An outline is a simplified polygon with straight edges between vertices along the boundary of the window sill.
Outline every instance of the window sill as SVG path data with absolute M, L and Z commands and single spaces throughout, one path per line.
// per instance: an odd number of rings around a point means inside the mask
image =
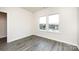
M 50 31 L 44 30 L 40 30 L 40 32 L 52 33 L 60 33 L 60 31 Z

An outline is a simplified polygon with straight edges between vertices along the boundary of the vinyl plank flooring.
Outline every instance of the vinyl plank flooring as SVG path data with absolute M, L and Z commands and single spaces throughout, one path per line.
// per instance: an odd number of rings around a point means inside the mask
M 74 46 L 67 44 L 59 42 L 52 40 L 44 38 L 37 36 L 33 36 L 35 35 L 31 36 L 18 40 L 14 41 L 10 43 L 6 43 L 0 44 L 0 51 L 78 51 L 78 48 Z

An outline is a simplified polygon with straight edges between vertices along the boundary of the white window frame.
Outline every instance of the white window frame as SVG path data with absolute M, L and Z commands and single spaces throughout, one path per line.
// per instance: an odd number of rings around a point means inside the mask
M 59 32 L 59 29 L 56 31 L 55 29 L 54 31 L 49 31 L 49 23 L 48 23 L 49 19 L 47 18 L 48 21 L 47 22 L 48 27 L 47 30 L 48 32 Z M 51 15 L 59 15 L 59 14 L 50 14 L 50 15 L 48 15 L 47 17 L 51 16 Z M 60 17 L 60 16 L 59 16 Z M 60 21 L 60 20 L 59 20 Z M 60 23 L 60 22 L 59 23 Z
M 47 23 L 47 18 L 46 16 L 40 16 L 39 19 L 38 23 L 38 27 L 39 31 L 42 31 L 46 32 L 47 30 L 48 29 L 44 30 L 40 29 L 39 24 L 40 26 L 40 17 L 46 17 L 46 23 Z M 46 24 L 46 27 L 47 27 L 47 24 Z
M 60 29 L 60 28 L 56 31 L 49 31 L 49 25 L 48 21 L 49 21 L 48 17 L 52 15 L 56 15 L 57 14 L 51 14 L 47 15 L 41 16 L 40 15 L 38 23 L 38 27 L 39 31 L 48 32 L 52 33 L 53 32 L 57 33 L 56 32 L 58 33 Z M 40 21 L 40 17 L 46 17 L 46 30 L 41 30 L 39 27 Z M 59 15 L 59 26 L 60 24 L 60 15 L 58 13 L 57 15 Z

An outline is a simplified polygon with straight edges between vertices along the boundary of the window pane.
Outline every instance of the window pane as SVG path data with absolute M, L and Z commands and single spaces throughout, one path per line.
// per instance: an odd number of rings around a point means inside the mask
M 42 24 L 46 24 L 46 17 L 40 17 L 40 23 Z
M 48 27 L 49 31 L 58 31 L 59 27 L 59 15 L 52 15 L 48 17 Z
M 40 22 L 39 26 L 41 30 L 46 30 L 46 17 L 40 17 Z

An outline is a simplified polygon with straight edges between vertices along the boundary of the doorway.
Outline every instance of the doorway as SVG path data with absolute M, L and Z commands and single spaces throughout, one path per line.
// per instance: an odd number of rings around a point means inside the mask
M 7 43 L 7 13 L 3 12 L 0 12 L 0 44 L 5 43 Z

